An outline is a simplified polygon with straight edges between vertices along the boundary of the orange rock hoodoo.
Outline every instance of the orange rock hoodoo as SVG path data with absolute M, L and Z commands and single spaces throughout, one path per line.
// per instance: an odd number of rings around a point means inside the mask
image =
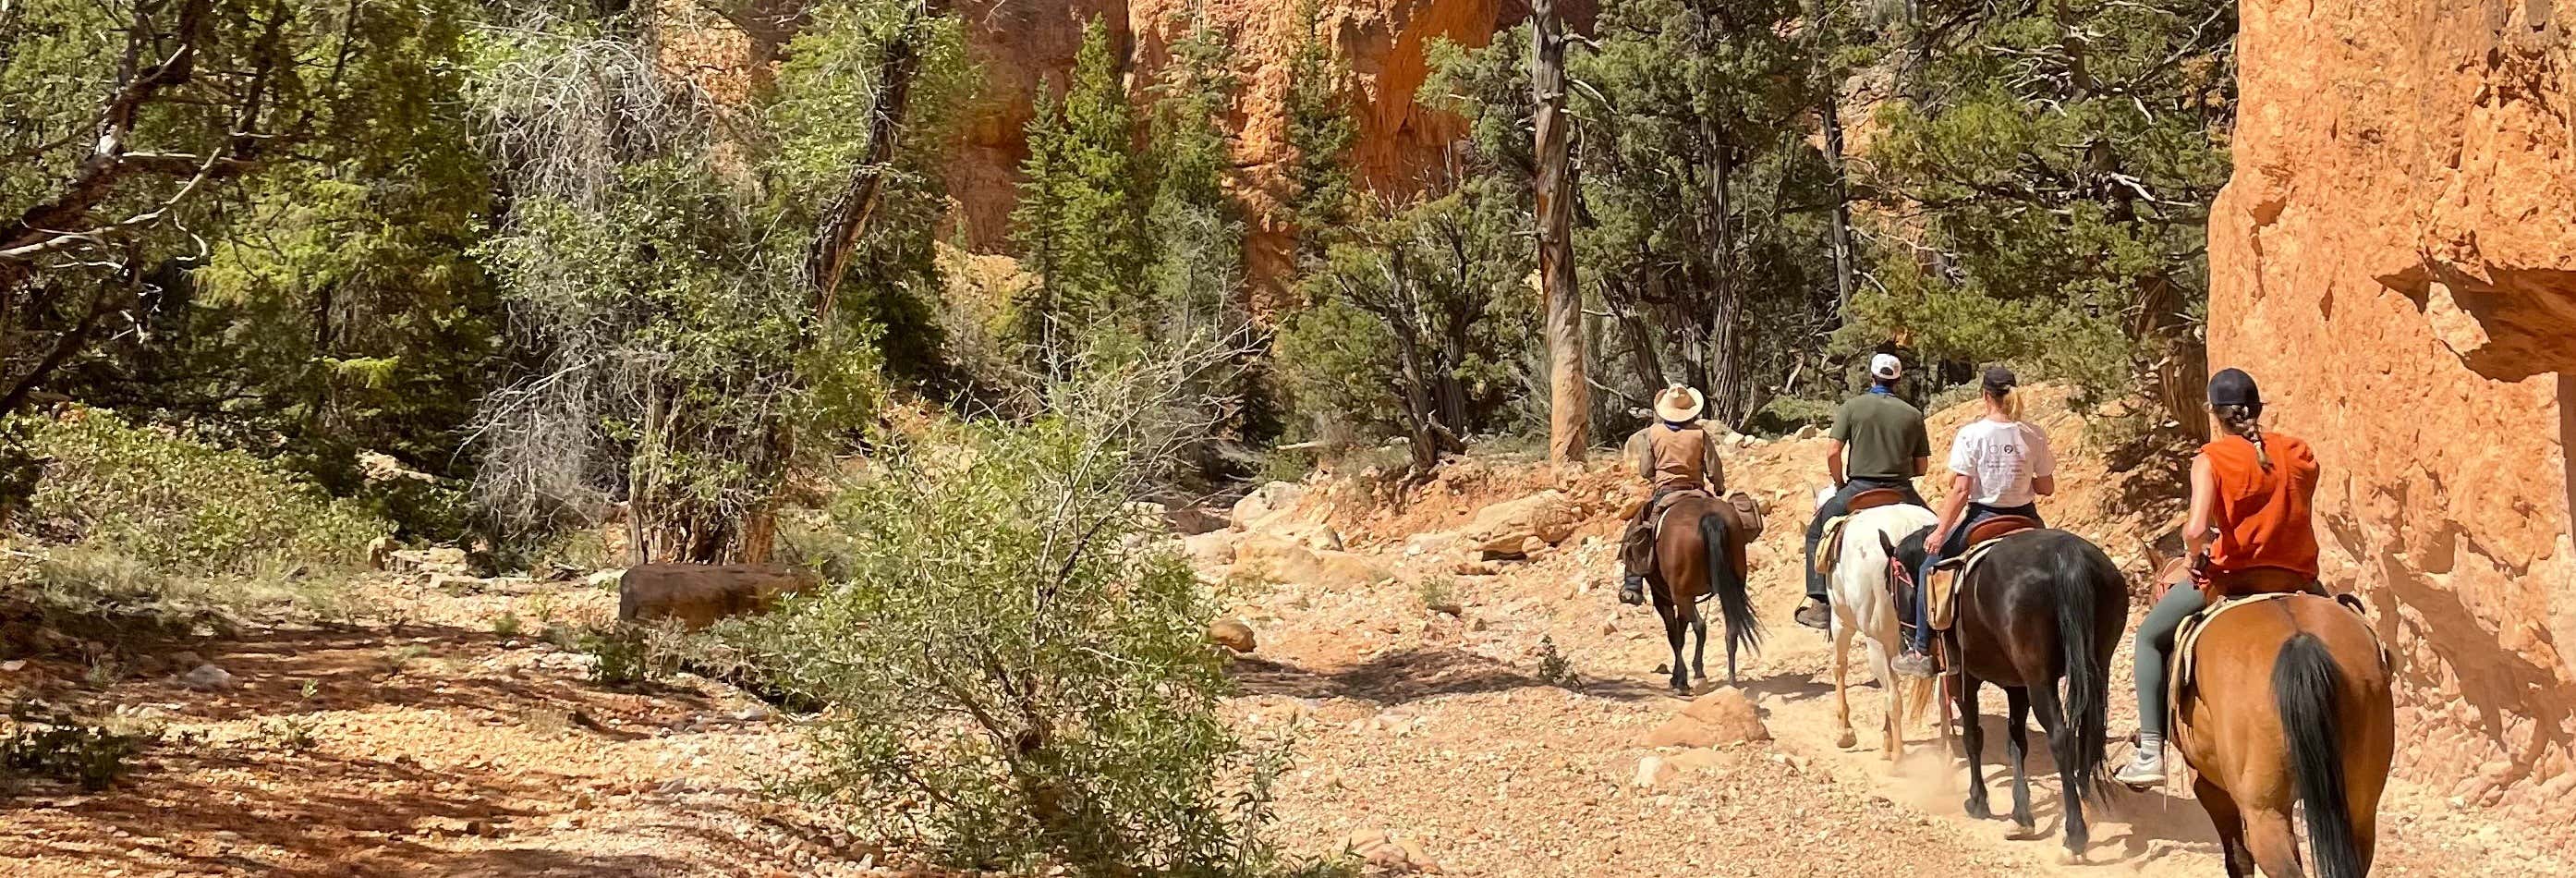
M 2576 436 L 2576 69 L 2568 27 L 2545 0 L 2410 2 L 2244 0 L 2240 41 L 2241 98 L 2234 175 L 2211 219 L 2211 364 L 2253 371 L 2271 404 L 2268 425 L 2310 439 L 2327 470 L 2319 499 L 2329 584 L 2367 595 L 2378 627 L 2399 656 L 2401 735 L 2410 743 L 2399 770 L 2470 805 L 2504 806 L 2530 814 L 2576 814 L 2576 547 L 2569 538 L 2576 492 L 2567 443 Z

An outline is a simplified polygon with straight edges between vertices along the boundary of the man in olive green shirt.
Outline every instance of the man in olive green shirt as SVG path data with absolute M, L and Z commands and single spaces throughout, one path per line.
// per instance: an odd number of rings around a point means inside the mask
M 1892 354 L 1877 354 L 1871 361 L 1872 386 L 1865 392 L 1846 401 L 1836 413 L 1830 435 L 1834 441 L 1827 455 L 1827 471 L 1838 491 L 1820 506 L 1808 529 L 1805 542 L 1807 603 L 1794 615 L 1797 623 L 1819 629 L 1828 628 L 1830 616 L 1825 575 L 1817 570 L 1816 557 L 1826 521 L 1847 513 L 1850 498 L 1864 491 L 1884 488 L 1900 491 L 1911 504 L 1926 505 L 1911 481 L 1928 470 L 1930 448 L 1922 412 L 1894 395 L 1893 387 L 1902 375 L 1901 364 Z

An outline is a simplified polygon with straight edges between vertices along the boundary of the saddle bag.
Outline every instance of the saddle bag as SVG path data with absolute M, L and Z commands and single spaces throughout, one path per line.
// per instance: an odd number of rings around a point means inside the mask
M 1758 502 L 1745 492 L 1738 491 L 1729 495 L 1725 501 L 1736 510 L 1736 519 L 1744 531 L 1740 538 L 1743 542 L 1749 543 L 1760 538 L 1764 532 L 1765 524 Z

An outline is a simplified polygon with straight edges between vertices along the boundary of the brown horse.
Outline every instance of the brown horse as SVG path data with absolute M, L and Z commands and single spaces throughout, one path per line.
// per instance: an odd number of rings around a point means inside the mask
M 1708 628 L 1697 607 L 1704 596 L 1716 596 L 1727 628 L 1727 665 L 1730 685 L 1737 681 L 1738 650 L 1758 647 L 1761 631 L 1750 605 L 1745 544 L 1751 540 L 1750 529 L 1729 502 L 1699 493 L 1677 498 L 1661 515 L 1655 542 L 1655 559 L 1649 579 L 1654 606 L 1663 620 L 1672 655 L 1670 683 L 1678 694 L 1690 694 L 1693 675 L 1706 679 L 1703 659 Z M 1696 637 L 1688 665 L 1682 660 L 1685 634 Z
M 2086 799 L 2097 795 L 2106 749 L 2109 665 L 2125 620 L 2127 589 L 2119 569 L 2095 544 L 2063 530 L 2032 530 L 2000 538 L 1960 583 L 1949 633 L 1950 665 L 1960 675 L 1952 694 L 1964 723 L 1961 732 L 1969 775 L 1965 813 L 1982 820 L 1992 816 L 1982 772 L 1983 727 L 1979 719 L 1979 696 L 1983 683 L 1997 684 L 2007 693 L 2007 755 L 2014 771 L 2012 819 L 2025 834 L 2034 828 L 2026 768 L 2026 724 L 2034 715 L 2045 733 L 2059 774 L 2065 846 L 2079 857 L 2090 842 L 2083 806 Z M 1900 572 L 1920 569 L 1927 532 L 1915 532 L 1894 548 Z
M 2375 853 L 2375 816 L 2395 747 L 2390 679 L 2374 635 L 2357 614 L 2329 598 L 2303 593 L 2239 608 L 2213 618 L 2199 633 L 2193 659 L 2200 671 L 2178 700 L 2173 738 L 2183 758 L 2196 770 L 2195 794 L 2216 827 L 2231 878 L 2253 876 L 2255 865 L 2274 878 L 2304 878 L 2291 818 L 2293 804 L 2304 804 L 2316 872 L 2322 878 L 2357 878 L 2367 874 Z

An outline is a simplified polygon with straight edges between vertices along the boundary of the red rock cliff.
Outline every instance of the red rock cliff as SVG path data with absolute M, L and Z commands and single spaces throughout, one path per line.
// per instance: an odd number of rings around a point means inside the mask
M 2329 584 L 2361 590 L 2400 661 L 2401 773 L 2467 803 L 2564 818 L 2576 809 L 2576 545 L 2571 545 L 2570 438 L 2576 438 L 2576 99 L 2576 54 L 2550 0 L 2244 0 L 2240 44 L 2241 107 L 2233 178 L 2211 218 L 2211 367 L 2243 366 L 2258 377 L 2271 404 L 2270 426 L 2312 440 L 2327 473 L 2319 498 Z
M 1130 83 L 1143 83 L 1168 57 L 1167 47 L 1189 27 L 1190 0 L 967 0 L 962 6 L 975 58 L 983 67 L 988 102 L 974 115 L 948 175 L 969 238 L 978 250 L 996 251 L 1007 247 L 1008 222 L 1033 92 L 1041 81 L 1061 89 L 1085 24 L 1095 16 L 1105 21 L 1130 63 Z M 1320 0 L 1321 32 L 1354 73 L 1351 96 L 1358 126 L 1353 158 L 1363 182 L 1377 189 L 1405 189 L 1465 130 L 1462 120 L 1419 105 L 1413 95 L 1428 73 L 1427 50 L 1436 39 L 1481 47 L 1502 27 L 1527 17 L 1526 0 Z M 1286 194 L 1276 170 L 1287 158 L 1284 107 L 1291 58 L 1305 36 L 1300 0 L 1200 0 L 1211 21 L 1233 40 L 1244 91 L 1231 128 L 1237 135 L 1238 178 L 1234 182 L 1252 217 L 1253 231 L 1245 249 L 1255 280 L 1280 278 L 1287 270 L 1291 235 L 1269 218 Z M 1570 13 L 1579 23 L 1589 22 L 1591 3 Z

